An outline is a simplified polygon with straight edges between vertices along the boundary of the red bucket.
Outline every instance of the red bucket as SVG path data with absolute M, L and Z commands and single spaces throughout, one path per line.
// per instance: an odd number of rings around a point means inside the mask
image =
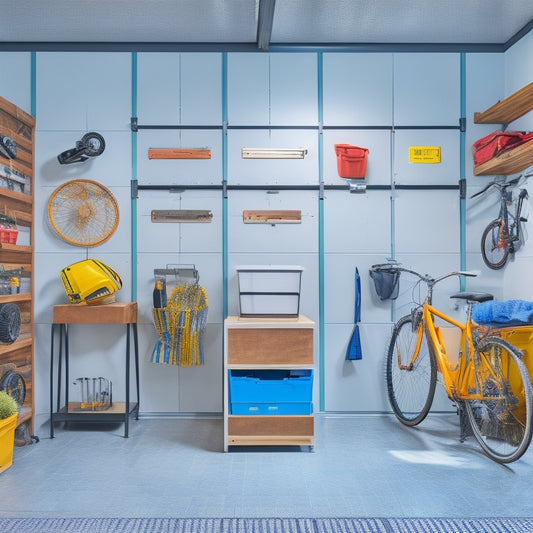
M 367 161 L 369 149 L 347 144 L 334 144 L 337 157 L 337 163 L 338 173 L 341 178 L 364 178 L 366 174 Z

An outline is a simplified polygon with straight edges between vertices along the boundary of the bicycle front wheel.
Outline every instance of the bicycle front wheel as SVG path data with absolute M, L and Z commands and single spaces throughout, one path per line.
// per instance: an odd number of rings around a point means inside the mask
M 414 325 L 412 316 L 408 315 L 400 319 L 395 326 L 393 332 L 387 352 L 386 371 L 387 387 L 390 404 L 395 415 L 402 423 L 408 426 L 414 426 L 423 421 L 430 409 L 434 395 L 436 383 L 436 363 L 429 351 L 421 321 L 418 326 Z
M 532 437 L 532 406 L 533 396 L 531 382 L 526 368 L 517 349 L 506 341 L 497 337 L 486 337 L 476 348 L 477 367 L 476 378 L 478 383 L 477 398 L 465 400 L 465 406 L 473 434 L 486 454 L 492 459 L 500 463 L 509 463 L 521 457 L 528 448 Z
M 484 230 L 481 241 L 481 246 L 482 256 L 485 263 L 489 268 L 496 270 L 503 268 L 507 261 L 509 253 L 506 243 L 505 237 L 503 233 L 505 230 L 502 226 L 502 219 L 498 219 L 492 221 Z

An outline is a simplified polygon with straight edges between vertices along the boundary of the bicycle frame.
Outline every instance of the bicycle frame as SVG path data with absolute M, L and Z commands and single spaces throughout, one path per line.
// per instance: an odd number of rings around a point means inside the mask
M 466 323 L 461 323 L 430 305 L 427 299 L 422 307 L 422 319 L 418 327 L 417 343 L 410 366 L 414 365 L 419 354 L 423 339 L 424 329 L 427 334 L 428 347 L 435 357 L 438 371 L 442 376 L 444 387 L 448 396 L 452 401 L 473 400 L 487 400 L 480 392 L 481 388 L 478 378 L 481 374 L 496 377 L 491 364 L 486 361 L 484 354 L 475 351 L 475 347 L 477 343 L 474 339 L 473 325 L 470 319 L 470 309 Z M 456 363 L 449 360 L 445 344 L 442 339 L 440 327 L 435 325 L 434 317 L 437 317 L 454 327 L 459 329 L 460 335 L 459 353 Z M 488 330 L 475 325 L 476 335 L 482 338 L 487 334 Z

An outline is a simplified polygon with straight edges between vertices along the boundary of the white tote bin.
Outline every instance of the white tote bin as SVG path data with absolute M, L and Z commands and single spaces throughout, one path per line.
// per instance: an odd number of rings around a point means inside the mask
M 269 265 L 255 265 L 251 266 L 237 266 L 239 290 L 240 317 L 298 317 L 299 311 L 302 267 L 294 265 L 273 266 Z

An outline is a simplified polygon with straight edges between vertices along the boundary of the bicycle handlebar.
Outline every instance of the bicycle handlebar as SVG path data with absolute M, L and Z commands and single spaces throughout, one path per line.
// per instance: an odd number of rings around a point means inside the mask
M 528 172 L 530 173 L 525 173 L 521 174 L 515 178 L 507 182 L 499 182 L 495 181 L 491 182 L 484 188 L 480 191 L 474 194 L 470 197 L 471 199 L 479 196 L 485 193 L 489 189 L 495 185 L 500 191 L 505 189 L 509 187 L 516 186 L 522 178 L 526 179 L 533 176 L 533 172 Z
M 460 276 L 475 277 L 479 275 L 480 271 L 453 271 L 446 274 L 438 278 L 434 278 L 426 274 L 421 274 L 413 270 L 402 267 L 396 264 L 391 263 L 386 265 L 376 265 L 376 267 L 386 268 L 390 271 L 394 270 L 399 272 L 403 272 L 410 273 L 416 276 L 428 284 L 432 286 L 441 281 L 449 277 L 456 276 Z

